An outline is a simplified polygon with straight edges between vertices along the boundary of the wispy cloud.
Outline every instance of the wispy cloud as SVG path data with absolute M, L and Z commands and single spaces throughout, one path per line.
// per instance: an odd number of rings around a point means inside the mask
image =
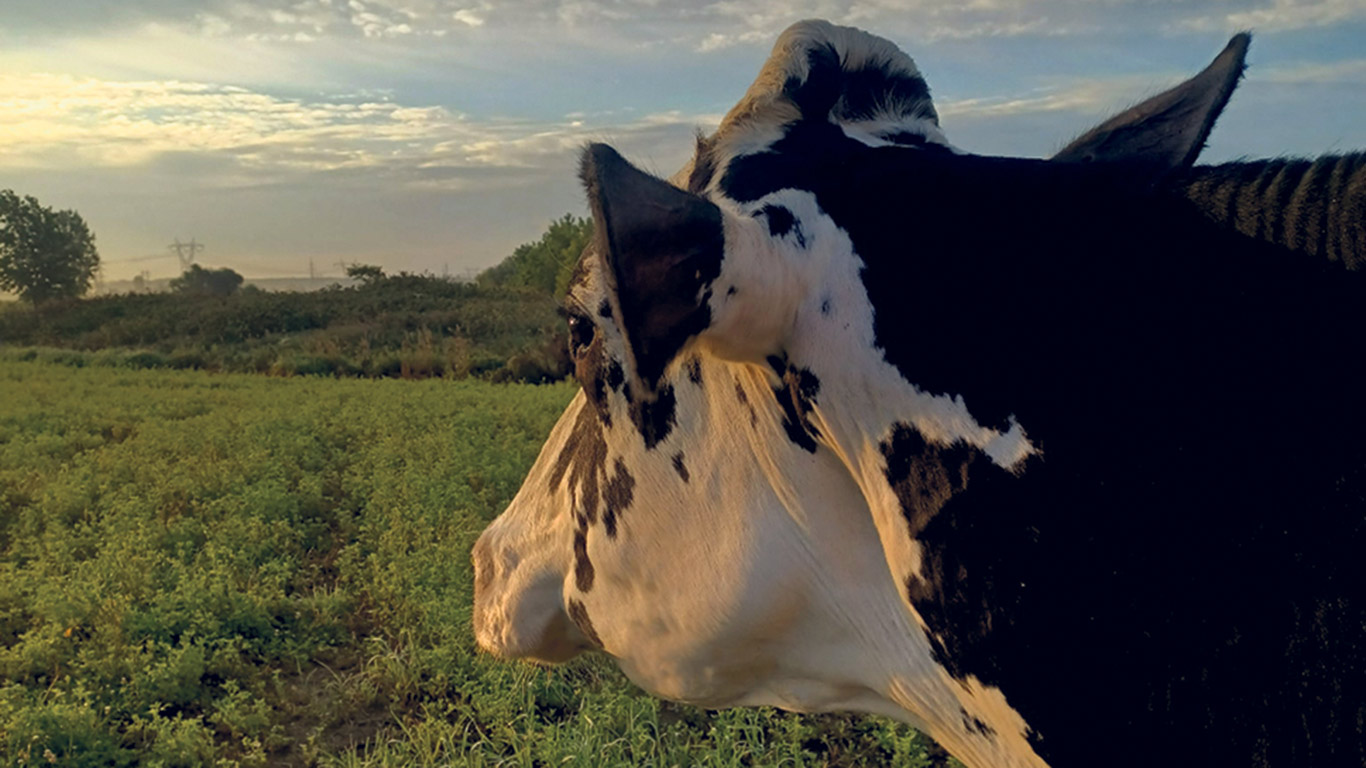
M 385 100 L 348 99 L 314 100 L 286 99 L 237 87 L 178 81 L 115 82 L 53 74 L 0 75 L 0 166 L 22 168 L 119 167 L 150 163 L 163 155 L 185 153 L 216 154 L 231 161 L 233 183 L 267 183 L 294 172 L 315 174 L 363 169 L 411 172 L 412 180 L 429 184 L 435 170 L 543 168 L 550 158 L 570 157 L 583 142 L 604 136 L 608 117 L 612 135 L 625 138 L 662 131 L 684 134 L 695 126 L 715 124 L 719 116 L 670 112 L 625 118 L 621 115 L 567 118 L 553 122 L 477 119 L 436 106 L 408 106 Z
M 129 0 L 105 6 L 96 14 L 82 13 L 79 0 L 49 0 L 5 25 L 42 38 L 56 28 L 137 31 L 154 24 L 204 36 L 303 44 L 325 38 L 368 39 L 443 38 L 513 29 L 551 31 L 603 45 L 675 45 L 685 50 L 715 51 L 740 45 L 767 46 L 784 27 L 801 18 L 820 18 L 908 35 L 917 40 L 1069 35 L 1092 29 L 1086 19 L 1095 15 L 1094 3 L 1083 0 L 704 0 L 700 2 L 666 2 L 662 0 L 332 0 Z M 1147 6 L 1152 0 L 1111 0 L 1106 6 Z M 1354 5 L 1360 0 L 1318 0 L 1321 5 Z
M 1264 33 L 1278 32 L 1330 25 L 1350 21 L 1366 19 L 1366 0 L 1274 0 L 1269 3 L 1247 10 L 1232 11 L 1218 14 L 1205 14 L 1182 20 L 1170 26 L 1179 29 L 1208 30 L 1235 30 L 1252 29 Z
M 1058 112 L 1071 112 L 1091 115 L 1112 112 L 1137 102 L 1180 82 L 1183 76 L 1176 73 L 1175 74 L 1121 75 L 1093 78 L 1070 78 L 1030 89 L 1023 94 L 943 100 L 936 105 L 944 120 L 991 118 Z
M 1306 63 L 1282 65 L 1262 70 L 1252 70 L 1249 79 L 1256 81 L 1281 84 L 1366 84 L 1366 59 L 1359 58 L 1327 63 Z

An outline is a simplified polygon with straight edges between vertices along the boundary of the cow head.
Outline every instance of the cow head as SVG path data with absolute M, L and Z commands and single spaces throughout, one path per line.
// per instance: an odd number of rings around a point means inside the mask
M 856 709 L 898 716 L 928 732 L 961 758 L 985 764 L 1036 764 L 1025 724 L 995 689 L 953 669 L 942 643 L 913 606 L 923 554 L 915 533 L 973 470 L 1012 478 L 1040 451 L 1007 410 L 987 419 L 959 394 L 913 382 L 889 350 L 856 247 L 810 186 L 810 175 L 842 168 L 844 156 L 875 148 L 953 159 L 915 64 L 883 39 L 822 23 L 806 22 L 786 31 L 755 85 L 671 183 L 642 173 L 603 144 L 586 149 L 581 169 L 598 235 L 579 263 L 566 302 L 575 375 L 582 389 L 558 422 L 519 494 L 476 543 L 475 632 L 480 645 L 494 654 L 556 662 L 591 648 L 607 652 L 642 687 L 661 696 L 705 705 L 768 704 L 799 710 Z M 1156 166 L 1187 163 L 1193 153 L 1174 151 Z M 1164 130 L 1186 142 L 1205 134 Z

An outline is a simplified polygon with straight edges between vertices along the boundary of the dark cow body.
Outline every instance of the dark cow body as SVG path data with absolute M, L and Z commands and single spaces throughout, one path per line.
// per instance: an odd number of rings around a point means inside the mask
M 851 237 L 874 310 L 878 345 L 906 380 L 931 393 L 959 393 L 985 424 L 1016 417 L 1042 452 L 1016 474 L 997 467 L 975 450 L 928 444 L 913 433 L 889 435 L 882 448 L 912 532 L 927 550 L 924 579 L 908 579 L 909 598 L 942 641 L 935 650 L 955 676 L 973 675 L 1004 690 L 1037 735 L 1036 750 L 1054 766 L 1186 764 L 1366 765 L 1366 580 L 1360 557 L 1366 546 L 1366 370 L 1362 366 L 1366 287 L 1357 276 L 1230 233 L 1193 213 L 1173 195 L 1133 189 L 1120 169 L 872 148 L 836 135 L 827 126 L 802 127 L 768 153 L 734 162 L 721 187 L 744 201 L 787 186 L 813 191 L 822 209 Z M 889 222 L 923 222 L 889 233 Z

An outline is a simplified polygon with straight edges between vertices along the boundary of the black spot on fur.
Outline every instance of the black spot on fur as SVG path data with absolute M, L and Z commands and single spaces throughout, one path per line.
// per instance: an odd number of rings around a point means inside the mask
M 674 455 L 672 461 L 674 468 L 685 484 L 689 481 L 690 477 L 684 462 L 684 454 L 680 452 Z
M 817 446 L 816 439 L 820 437 L 820 433 L 808 417 L 813 408 L 820 389 L 819 379 L 808 369 L 788 365 L 784 358 L 772 356 L 767 359 L 770 365 L 783 381 L 774 393 L 783 412 L 783 426 L 789 438 L 806 451 L 814 453 Z
M 610 388 L 615 391 L 620 391 L 624 381 L 624 372 L 620 362 L 614 358 L 610 360 L 605 381 Z
M 672 384 L 668 384 L 660 389 L 654 400 L 641 400 L 632 404 L 631 409 L 632 418 L 645 443 L 647 449 L 652 449 L 668 436 L 676 423 L 676 398 Z
M 603 644 L 590 619 L 585 606 L 582 602 L 571 597 L 567 604 L 569 617 L 593 646 L 602 648 Z
M 606 319 L 612 319 L 612 311 L 610 303 L 608 300 L 604 299 L 599 305 L 598 312 L 599 317 Z
M 727 296 L 734 296 L 737 292 L 737 288 L 732 285 L 727 290 Z
M 829 297 L 825 297 L 822 301 L 820 308 L 820 311 L 823 316 L 829 316 L 831 309 L 831 301 Z
M 931 649 L 931 657 L 934 662 L 948 671 L 951 677 L 956 681 L 966 690 L 968 687 L 966 682 L 967 674 L 954 663 L 953 659 L 947 651 L 941 637 L 932 630 L 926 636 Z
M 703 383 L 700 359 L 695 355 L 686 360 L 685 367 L 689 380 L 700 387 Z
M 610 478 L 607 469 L 607 448 L 602 426 L 590 408 L 583 408 L 577 417 L 573 428 L 550 473 L 549 487 L 553 492 L 567 478 L 574 516 L 581 533 L 602 518 L 608 537 L 615 537 L 620 517 L 630 506 L 633 500 L 634 479 L 622 460 L 616 458 Z M 577 553 L 581 544 L 576 540 L 576 570 L 578 566 Z M 591 584 L 591 564 L 586 571 Z
M 750 400 L 740 381 L 736 379 L 735 386 L 735 391 L 737 399 L 747 410 L 749 414 L 751 428 L 757 425 L 757 412 Z
M 960 707 L 960 714 L 965 731 L 976 734 L 985 738 L 990 738 L 995 736 L 995 730 L 982 720 L 976 716 L 969 714 L 965 708 Z
M 594 584 L 595 572 L 587 552 L 586 533 L 582 528 L 575 531 L 573 542 L 575 583 L 580 592 L 589 592 Z
M 970 465 L 981 456 L 979 450 L 960 441 L 946 447 L 927 443 L 914 427 L 903 422 L 894 425 L 890 435 L 878 445 L 886 463 L 885 476 L 896 495 L 907 523 L 909 535 L 914 539 L 953 495 L 967 489 Z
M 614 471 L 612 477 L 607 481 L 604 496 L 605 507 L 603 517 L 605 531 L 609 538 L 616 538 L 618 522 L 621 513 L 628 509 L 633 501 L 634 479 L 622 459 L 618 457 L 614 463 Z
M 599 479 L 605 472 L 607 449 L 602 426 L 591 408 L 582 408 L 577 416 L 569 437 L 561 451 L 550 474 L 549 489 L 554 492 L 567 477 L 575 510 L 591 522 L 595 520 L 599 501 Z
M 766 205 L 757 213 L 766 217 L 770 235 L 777 237 L 783 236 L 789 233 L 796 223 L 796 219 L 789 209 L 780 206 Z

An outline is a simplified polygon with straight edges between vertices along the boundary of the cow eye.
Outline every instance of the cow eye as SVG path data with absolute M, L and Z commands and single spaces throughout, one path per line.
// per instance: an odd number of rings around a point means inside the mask
M 585 316 L 575 313 L 570 313 L 567 318 L 569 330 L 570 353 L 577 356 L 590 345 L 594 338 L 595 328 L 592 322 Z

